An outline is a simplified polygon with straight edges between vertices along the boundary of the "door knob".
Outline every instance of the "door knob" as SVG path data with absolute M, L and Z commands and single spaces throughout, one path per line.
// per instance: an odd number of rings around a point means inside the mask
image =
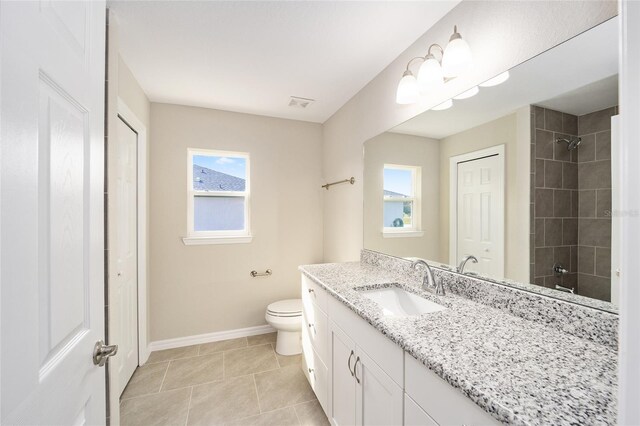
M 94 346 L 93 357 L 93 364 L 101 367 L 104 366 L 108 358 L 116 354 L 118 350 L 118 345 L 106 345 L 103 340 L 99 340 Z

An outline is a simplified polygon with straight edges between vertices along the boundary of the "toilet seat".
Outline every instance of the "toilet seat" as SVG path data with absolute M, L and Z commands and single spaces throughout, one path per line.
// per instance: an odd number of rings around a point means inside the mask
M 296 318 L 302 316 L 302 303 L 301 299 L 286 299 L 288 300 L 283 300 L 272 303 L 267 307 L 267 315 L 284 318 Z

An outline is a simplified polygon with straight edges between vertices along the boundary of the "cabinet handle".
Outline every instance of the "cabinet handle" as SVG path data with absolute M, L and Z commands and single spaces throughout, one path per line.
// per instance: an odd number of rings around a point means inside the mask
M 308 293 L 311 294 L 311 293 L 315 293 L 314 289 L 308 289 Z
M 354 376 L 358 384 L 360 384 L 360 379 L 357 377 L 356 370 L 357 365 L 360 361 L 360 357 L 358 356 L 354 364 L 353 372 L 353 376 Z
M 355 375 L 354 371 L 352 371 L 351 366 L 351 360 L 354 355 L 354 351 L 352 350 L 348 359 L 348 368 L 350 372 L 352 377 Z
M 308 372 L 311 374 L 313 374 L 314 370 L 315 369 L 309 368 L 308 367 Z

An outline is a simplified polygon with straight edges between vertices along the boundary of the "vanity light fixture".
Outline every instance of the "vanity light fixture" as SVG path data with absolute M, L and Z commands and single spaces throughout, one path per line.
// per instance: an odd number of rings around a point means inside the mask
M 396 94 L 396 103 L 401 104 L 412 104 L 419 102 L 420 96 L 439 89 L 449 80 L 458 76 L 470 66 L 472 61 L 471 51 L 468 45 L 457 31 L 457 26 L 454 26 L 454 31 L 445 50 L 439 44 L 432 44 L 424 57 L 414 57 L 409 61 L 398 86 Z M 416 78 L 410 68 L 415 60 L 423 61 Z M 439 53 L 440 59 L 436 58 L 435 53 Z
M 430 109 L 434 111 L 439 111 L 448 109 L 452 107 L 453 106 L 453 102 L 452 99 L 450 99 L 446 101 Z
M 459 100 L 471 98 L 473 96 L 474 96 L 479 93 L 479 89 L 478 86 L 474 86 L 474 87 L 454 97 L 453 99 Z
M 510 76 L 509 71 L 505 71 L 505 72 L 498 75 L 484 82 L 479 85 L 481 87 L 491 87 L 496 86 L 508 80 Z

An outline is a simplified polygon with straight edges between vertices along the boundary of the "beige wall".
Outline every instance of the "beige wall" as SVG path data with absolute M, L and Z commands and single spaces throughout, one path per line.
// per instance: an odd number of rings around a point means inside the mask
M 364 168 L 364 248 L 402 257 L 419 257 L 438 261 L 439 251 L 439 211 L 431 205 L 434 200 L 438 200 L 439 182 L 439 141 L 422 137 L 387 132 L 367 141 L 365 145 Z M 421 166 L 421 197 L 422 201 L 421 228 L 424 232 L 423 237 L 383 238 L 382 231 L 383 199 L 383 169 L 385 164 Z
M 404 52 L 328 120 L 324 123 L 323 152 L 323 174 L 326 180 L 331 181 L 354 176 L 357 183 L 353 186 L 342 186 L 324 193 L 324 261 L 358 260 L 363 238 L 363 175 L 362 144 L 367 140 L 389 129 L 437 104 L 554 46 L 616 15 L 617 3 L 613 1 L 463 1 Z M 433 94 L 423 105 L 403 106 L 395 104 L 395 89 L 409 58 L 424 55 L 425 48 L 432 43 L 446 43 L 455 23 L 474 53 L 473 71 L 448 83 L 440 93 Z
M 280 299 L 300 297 L 298 265 L 322 262 L 322 183 L 320 166 L 322 125 L 200 108 L 151 103 L 150 193 L 150 328 L 152 341 L 241 328 L 265 324 L 264 315 L 267 304 Z M 253 241 L 247 244 L 185 246 L 181 240 L 187 233 L 187 148 L 217 149 L 249 152 L 251 157 L 251 226 Z M 272 277 L 250 278 L 250 270 L 262 270 L 273 269 Z
M 526 133 L 530 128 L 528 106 L 514 113 L 476 127 L 442 139 L 440 145 L 440 197 L 439 201 L 440 217 L 440 258 L 443 262 L 455 264 L 449 261 L 450 201 L 450 158 L 459 155 L 499 145 L 505 145 L 505 277 L 525 282 L 529 282 L 529 218 L 530 200 L 529 196 L 530 168 L 530 136 Z

